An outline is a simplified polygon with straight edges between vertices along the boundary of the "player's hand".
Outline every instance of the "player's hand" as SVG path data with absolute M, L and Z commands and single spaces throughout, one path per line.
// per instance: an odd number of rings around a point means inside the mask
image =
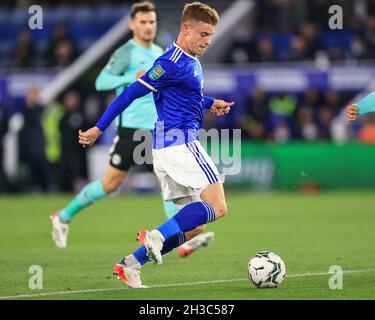
M 209 110 L 217 116 L 222 116 L 228 113 L 233 105 L 234 105 L 234 102 L 227 102 L 223 100 L 219 99 L 215 99 L 213 104 Z
M 146 72 L 146 70 L 141 70 L 143 71 L 139 71 L 136 75 L 136 80 L 137 80 L 143 76 Z
M 357 118 L 359 109 L 358 107 L 354 105 L 351 105 L 346 108 L 346 117 L 348 121 L 355 121 Z
M 84 147 L 88 146 L 92 146 L 102 133 L 103 132 L 96 127 L 93 127 L 88 130 L 84 132 L 80 130 L 79 131 L 79 143 Z

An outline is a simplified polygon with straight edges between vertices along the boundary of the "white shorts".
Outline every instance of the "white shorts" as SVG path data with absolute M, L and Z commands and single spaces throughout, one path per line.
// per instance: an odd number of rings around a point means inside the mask
M 197 140 L 185 144 L 167 147 L 162 149 L 153 149 L 153 160 L 154 170 L 160 182 L 165 201 L 183 197 L 192 196 L 200 196 L 201 191 L 206 187 L 211 184 L 224 182 L 224 177 L 218 171 L 211 158 Z

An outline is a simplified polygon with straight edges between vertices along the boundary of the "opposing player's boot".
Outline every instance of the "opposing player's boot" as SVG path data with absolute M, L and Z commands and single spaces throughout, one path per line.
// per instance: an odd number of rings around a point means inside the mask
M 147 286 L 143 285 L 141 281 L 140 275 L 141 271 L 141 265 L 136 261 L 134 257 L 130 256 L 122 259 L 114 266 L 113 274 L 119 279 L 125 282 L 126 285 L 130 288 L 147 288 Z
M 189 255 L 198 249 L 205 246 L 209 245 L 214 239 L 214 232 L 208 232 L 201 234 L 190 240 L 185 243 L 178 248 L 178 253 L 181 257 L 185 257 Z
M 162 258 L 161 251 L 163 247 L 163 241 L 160 237 L 159 235 L 160 233 L 154 230 L 152 231 L 142 230 L 137 233 L 137 238 L 138 242 L 146 247 L 147 251 L 147 255 L 150 260 L 155 264 L 162 264 Z
M 67 240 L 69 229 L 69 224 L 60 220 L 58 213 L 54 212 L 50 217 L 52 224 L 52 238 L 58 248 L 63 249 L 67 248 Z

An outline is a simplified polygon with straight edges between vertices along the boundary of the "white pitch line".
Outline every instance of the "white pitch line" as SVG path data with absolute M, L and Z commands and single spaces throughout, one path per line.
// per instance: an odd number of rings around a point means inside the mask
M 105 292 L 120 291 L 129 290 L 129 288 L 125 287 L 123 288 L 118 288 L 96 289 L 91 289 L 71 291 L 64 291 L 54 292 L 35 294 L 28 294 L 9 296 L 0 296 L 0 299 L 8 299 L 27 298 L 48 296 L 59 295 L 82 293 Z M 142 289 L 144 290 L 156 288 L 174 287 L 181 286 L 201 285 L 208 284 L 216 284 L 220 283 L 233 282 L 248 281 L 248 278 L 242 278 L 238 279 L 226 279 L 220 280 L 204 281 L 184 283 L 169 284 L 149 286 L 148 288 Z M 333 273 L 324 272 L 319 273 L 314 273 L 294 274 L 285 276 L 288 278 L 300 277 L 319 276 L 328 275 Z M 375 269 L 360 269 L 356 270 L 343 270 L 343 273 L 364 273 L 375 272 Z

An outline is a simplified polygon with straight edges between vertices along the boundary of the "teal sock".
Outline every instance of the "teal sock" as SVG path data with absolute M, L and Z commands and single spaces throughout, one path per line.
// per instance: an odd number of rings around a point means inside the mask
M 178 211 L 173 201 L 169 201 L 165 200 L 164 201 L 163 194 L 161 194 L 162 196 L 163 201 L 164 209 L 165 214 L 168 219 L 172 218 Z
M 77 213 L 91 204 L 105 197 L 107 195 L 103 189 L 102 183 L 99 179 L 85 186 L 73 199 L 64 209 L 59 212 L 59 216 L 61 220 L 65 222 L 69 222 Z

